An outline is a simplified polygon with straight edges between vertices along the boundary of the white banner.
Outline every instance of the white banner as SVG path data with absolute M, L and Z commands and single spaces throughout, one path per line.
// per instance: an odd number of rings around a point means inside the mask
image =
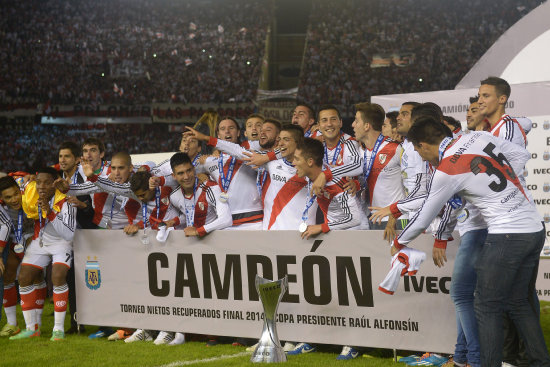
M 389 295 L 377 290 L 390 268 L 389 246 L 382 239 L 382 231 L 335 231 L 311 240 L 301 240 L 297 231 L 217 231 L 203 239 L 185 238 L 183 231 L 172 231 L 166 244 L 161 244 L 151 237 L 151 245 L 145 247 L 137 236 L 128 238 L 122 231 L 106 230 L 78 230 L 74 243 L 77 292 L 78 318 L 81 324 L 104 325 L 207 334 L 259 338 L 262 328 L 262 308 L 254 286 L 255 274 L 271 279 L 277 279 L 289 275 L 289 289 L 278 309 L 278 332 L 281 340 L 432 351 L 452 353 L 456 339 L 456 324 L 454 310 L 449 294 L 452 267 L 458 241 L 449 244 L 447 265 L 441 269 L 435 267 L 431 259 L 432 237 L 425 235 L 414 242 L 414 247 L 427 253 L 427 259 L 416 276 L 402 277 L 396 295 Z

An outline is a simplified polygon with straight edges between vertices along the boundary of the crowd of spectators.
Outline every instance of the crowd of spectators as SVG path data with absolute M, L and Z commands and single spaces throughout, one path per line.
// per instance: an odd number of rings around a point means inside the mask
M 271 9 L 264 1 L 230 0 L 203 0 L 181 1 L 159 0 L 45 0 L 14 1 L 1 0 L 3 15 L 0 21 L 0 104 L 45 103 L 49 101 L 53 104 L 88 103 L 131 103 L 172 102 L 206 103 L 213 102 L 248 101 L 254 98 L 258 83 Z
M 310 17 L 305 56 L 300 80 L 299 97 L 316 105 L 329 101 L 347 106 L 366 100 L 373 95 L 393 94 L 452 89 L 484 53 L 503 33 L 523 16 L 540 4 L 541 0 L 506 0 L 495 2 L 488 2 L 480 0 L 395 0 L 383 1 L 345 0 L 314 0 Z M 399 67 L 393 64 L 388 67 L 371 68 L 370 64 L 374 55 L 391 55 L 395 53 L 414 54 L 414 60 L 411 65 Z
M 104 125 L 100 124 L 91 126 L 67 125 L 34 125 L 29 130 L 11 129 L 5 129 L 0 136 L 0 171 L 7 172 L 13 172 L 22 170 L 28 172 L 35 172 L 37 168 L 58 162 L 58 147 L 65 141 L 73 141 L 80 145 L 87 137 L 96 137 L 103 141 L 106 147 L 105 158 L 109 160 L 114 153 L 124 151 L 134 155 L 149 152 L 172 152 L 178 150 L 181 139 L 181 133 L 169 132 L 167 124 L 128 124 Z

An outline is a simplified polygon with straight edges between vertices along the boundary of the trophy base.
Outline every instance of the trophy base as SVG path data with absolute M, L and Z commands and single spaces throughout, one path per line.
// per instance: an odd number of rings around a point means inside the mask
M 282 347 L 278 346 L 270 345 L 265 345 L 259 344 L 256 348 L 250 360 L 251 362 L 256 363 L 264 362 L 265 363 L 271 363 L 286 362 L 287 358 L 285 353 Z

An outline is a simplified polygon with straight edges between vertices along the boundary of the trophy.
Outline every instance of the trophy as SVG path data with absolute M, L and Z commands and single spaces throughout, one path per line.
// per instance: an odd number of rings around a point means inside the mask
M 264 309 L 264 324 L 261 336 L 257 346 L 250 360 L 252 362 L 266 362 L 270 363 L 277 362 L 286 362 L 286 355 L 281 347 L 276 328 L 276 314 L 279 303 L 288 287 L 288 279 L 286 275 L 283 279 L 273 281 L 260 277 L 256 275 L 255 285 Z

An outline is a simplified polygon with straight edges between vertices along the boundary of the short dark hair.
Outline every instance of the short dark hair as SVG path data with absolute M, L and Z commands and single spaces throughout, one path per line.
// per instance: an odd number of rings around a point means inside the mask
M 364 121 L 372 126 L 374 130 L 378 131 L 382 131 L 382 127 L 385 117 L 385 112 L 383 108 L 379 104 L 367 102 L 363 102 L 355 105 L 356 111 L 360 113 Z
M 187 153 L 178 152 L 173 155 L 170 159 L 170 165 L 172 169 L 173 172 L 177 166 L 180 165 L 184 164 L 188 164 L 192 165 L 192 162 L 190 158 Z
M 59 146 L 58 153 L 62 150 L 66 149 L 70 150 L 72 155 L 76 158 L 80 158 L 82 155 L 81 147 L 76 143 L 71 141 L 65 141 Z
M 470 104 L 475 103 L 477 103 L 479 98 L 479 95 L 475 95 L 477 96 L 471 97 L 469 98 L 469 102 Z
M 413 122 L 420 117 L 430 116 L 437 120 L 441 122 L 443 116 L 440 108 L 436 104 L 427 102 L 429 103 L 423 103 L 416 106 L 412 109 L 411 114 L 411 118 Z
M 55 168 L 47 166 L 44 166 L 37 169 L 36 174 L 37 176 L 40 172 L 41 173 L 49 174 L 52 178 L 54 180 L 55 180 L 60 177 L 61 177 L 59 173 Z
M 444 137 L 452 137 L 452 131 L 445 125 L 432 116 L 421 116 L 413 123 L 407 135 L 407 139 L 411 141 L 414 145 L 418 145 L 419 143 L 438 144 Z
M 301 155 L 306 159 L 313 159 L 315 165 L 319 167 L 323 165 L 324 152 L 324 148 L 323 143 L 316 139 L 305 137 L 302 142 L 302 143 L 298 145 L 296 149 L 301 151 Z
M 15 180 L 12 176 L 5 176 L 0 178 L 0 193 L 5 190 L 12 187 L 17 187 L 15 188 L 19 189 L 19 186 Z
M 152 176 L 150 172 L 146 171 L 139 171 L 135 173 L 131 176 L 130 183 L 130 188 L 134 193 L 140 190 L 145 190 L 146 192 L 149 188 L 149 180 Z
M 320 112 L 324 111 L 325 110 L 335 110 L 337 113 L 339 119 L 342 120 L 341 115 L 339 110 L 335 105 L 331 104 L 325 104 L 320 107 L 318 112 L 317 115 L 317 120 L 319 120 Z
M 82 148 L 87 145 L 93 145 L 97 146 L 100 152 L 101 153 L 105 152 L 105 146 L 103 142 L 99 139 L 94 137 L 90 137 L 86 139 L 85 139 L 83 143 L 82 144 Z
M 460 129 L 458 128 L 462 129 L 462 124 L 456 119 L 451 116 L 443 116 L 444 121 L 448 123 L 446 124 L 452 125 L 454 129 L 452 130 Z
M 303 130 L 300 126 L 296 125 L 288 124 L 283 126 L 282 125 L 281 131 L 286 131 L 290 133 L 293 137 L 297 145 L 301 144 L 304 138 L 304 132 Z
M 413 108 L 421 104 L 419 102 L 409 101 L 407 102 L 402 103 L 402 107 L 404 105 L 409 105 L 413 107 Z
M 282 124 L 279 120 L 272 118 L 266 118 L 264 121 L 264 123 L 269 123 L 275 126 L 278 132 L 280 132 L 282 128 Z
M 306 102 L 302 101 L 297 104 L 296 107 L 301 106 L 305 107 L 307 109 L 309 114 L 309 118 L 314 119 L 315 119 L 315 111 L 313 107 L 309 104 Z
M 505 80 L 501 78 L 493 76 L 491 76 L 486 79 L 481 81 L 480 84 L 483 85 L 490 85 L 494 86 L 497 94 L 497 96 L 505 95 L 508 99 L 510 96 L 511 92 L 511 88 L 508 82 Z
M 388 118 L 393 129 L 397 127 L 397 121 L 398 111 L 391 111 L 386 113 L 386 118 Z

